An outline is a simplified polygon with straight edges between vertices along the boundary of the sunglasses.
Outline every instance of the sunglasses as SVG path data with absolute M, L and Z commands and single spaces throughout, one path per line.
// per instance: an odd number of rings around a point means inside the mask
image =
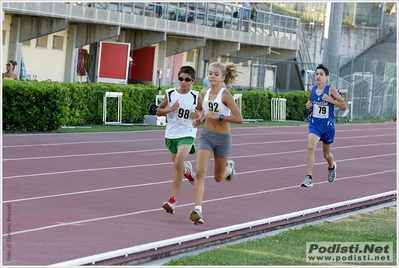
M 190 78 L 188 77 L 184 78 L 182 77 L 178 77 L 178 80 L 182 82 L 182 81 L 189 82 L 190 82 L 194 80 L 194 78 Z
M 10 67 L 11 65 L 10 64 L 6 64 L 6 67 Z

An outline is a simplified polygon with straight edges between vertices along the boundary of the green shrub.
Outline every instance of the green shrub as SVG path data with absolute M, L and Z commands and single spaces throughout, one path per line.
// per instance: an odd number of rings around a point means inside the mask
M 148 114 L 149 107 L 155 103 L 155 98 L 158 93 L 158 87 L 154 85 L 145 85 L 137 84 L 121 85 L 89 83 L 30 82 L 26 81 L 3 80 L 3 131 L 53 131 L 64 125 L 71 126 L 94 125 L 103 124 L 103 104 L 105 92 L 122 92 L 122 115 L 121 122 L 126 123 L 143 123 L 144 115 Z M 301 120 L 308 115 L 305 106 L 308 97 L 308 93 L 304 91 L 295 91 L 280 93 L 274 93 L 270 91 L 256 90 L 241 91 L 237 90 L 229 90 L 233 94 L 242 94 L 242 114 L 244 119 L 256 119 L 271 120 L 271 99 L 276 97 L 287 98 L 287 120 Z M 107 98 L 107 122 L 116 122 L 118 105 L 117 98 Z M 162 94 L 172 86 L 161 86 Z M 194 86 L 193 90 L 200 91 L 204 86 Z
M 68 105 L 65 87 L 63 84 L 57 83 L 45 82 L 37 83 L 25 81 L 3 80 L 3 130 L 14 131 L 51 131 L 57 129 L 66 122 L 65 114 L 68 114 Z
M 243 94 L 242 99 L 242 114 L 243 118 L 248 119 L 256 119 L 271 120 L 271 99 L 276 95 L 269 91 L 251 90 L 249 91 L 240 91 L 240 94 Z
M 308 111 L 305 107 L 305 105 L 308 99 L 309 95 L 310 94 L 306 91 L 289 91 L 291 92 L 278 93 L 277 96 L 283 98 L 287 99 L 286 106 L 286 114 L 287 120 L 301 121 L 304 118 L 308 116 Z

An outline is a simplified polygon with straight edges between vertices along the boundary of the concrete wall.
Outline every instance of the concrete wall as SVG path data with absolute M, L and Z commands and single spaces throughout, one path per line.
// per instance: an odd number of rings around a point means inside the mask
M 366 50 L 373 46 L 379 38 L 379 34 L 380 30 L 378 28 L 362 27 L 356 27 L 342 26 L 341 48 L 341 52 L 343 56 L 348 57 L 357 57 Z
M 8 45 L 10 41 L 10 34 L 11 16 L 5 15 L 3 20 L 2 23 L 2 36 L 4 41 L 2 44 L 2 60 L 1 64 L 2 68 L 1 67 L 2 73 L 6 71 L 6 66 L 5 66 L 9 59 L 8 58 L 8 54 L 9 50 L 8 49 Z
M 342 26 L 342 30 L 340 54 L 343 57 L 352 58 L 358 56 L 368 49 L 374 45 L 379 38 L 380 34 L 380 30 L 378 28 L 364 27 Z M 328 41 L 322 37 L 324 32 L 323 25 L 302 24 L 302 31 L 305 38 L 311 59 L 312 62 L 318 63 L 322 63 L 323 57 L 323 49 Z M 340 63 L 345 64 L 345 61 Z

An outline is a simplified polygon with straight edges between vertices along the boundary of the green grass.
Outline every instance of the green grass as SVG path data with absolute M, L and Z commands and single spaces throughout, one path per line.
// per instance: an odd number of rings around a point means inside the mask
M 141 125 L 125 126 L 101 125 L 91 125 L 87 126 L 78 126 L 75 128 L 61 128 L 54 132 L 61 133 L 65 133 L 88 132 L 108 132 L 129 131 L 152 130 L 165 130 L 165 126 L 145 126 Z M 303 121 L 279 121 L 281 122 L 273 121 L 261 121 L 263 122 L 252 123 L 234 124 L 230 124 L 231 127 L 254 127 L 277 126 L 291 126 L 308 125 L 308 123 Z M 354 120 L 348 124 L 370 123 L 384 123 L 390 120 L 386 119 L 371 119 L 367 120 Z M 341 120 L 335 124 L 347 124 L 342 120 Z M 198 128 L 201 129 L 203 124 Z
M 196 255 L 183 257 L 166 263 L 167 266 L 225 266 L 229 265 L 240 266 L 276 266 L 321 265 L 325 266 L 346 265 L 392 266 L 396 265 L 397 256 L 396 251 L 396 226 L 397 212 L 395 206 L 364 213 L 360 213 L 341 220 L 330 222 L 325 222 L 314 225 L 306 226 L 300 229 L 292 229 L 276 235 L 211 250 Z M 348 262 L 344 263 L 328 262 L 306 262 L 306 242 L 393 242 L 393 262 L 378 263 L 362 262 Z

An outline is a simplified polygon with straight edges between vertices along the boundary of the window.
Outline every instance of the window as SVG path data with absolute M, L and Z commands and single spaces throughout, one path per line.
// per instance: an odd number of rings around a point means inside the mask
M 28 41 L 22 42 L 23 47 L 24 46 L 31 46 L 31 40 L 26 40 Z
M 194 62 L 195 52 L 194 50 L 190 50 L 192 51 L 187 51 L 186 56 L 186 60 L 192 62 Z
M 6 36 L 6 30 L 2 30 L 2 44 L 4 45 L 5 44 Z
M 37 47 L 47 48 L 47 46 L 48 36 L 44 36 L 42 37 L 37 38 L 36 48 Z
M 64 38 L 63 36 L 54 35 L 53 40 L 53 49 L 56 49 L 63 50 Z

